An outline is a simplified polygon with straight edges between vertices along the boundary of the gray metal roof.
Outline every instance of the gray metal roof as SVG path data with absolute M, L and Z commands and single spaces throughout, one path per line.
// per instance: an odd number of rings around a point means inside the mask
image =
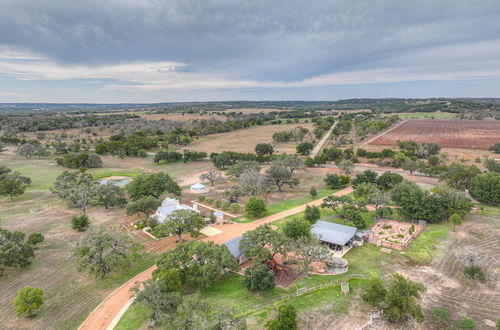
M 344 245 L 353 238 L 357 231 L 357 228 L 349 226 L 334 223 L 323 221 L 319 221 L 312 226 L 311 232 L 318 235 L 322 241 L 334 244 L 340 245 Z
M 224 243 L 226 245 L 233 256 L 233 257 L 237 258 L 241 256 L 242 254 L 241 250 L 240 249 L 239 244 L 242 238 L 242 236 L 241 236 L 234 238 Z

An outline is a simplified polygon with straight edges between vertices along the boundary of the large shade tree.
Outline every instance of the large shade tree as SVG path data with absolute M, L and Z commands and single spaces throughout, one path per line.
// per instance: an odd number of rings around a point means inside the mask
M 227 269 L 237 270 L 237 264 L 227 247 L 224 245 L 216 245 L 211 242 L 195 241 L 190 241 L 178 244 L 174 249 L 162 253 L 157 262 L 157 268 L 153 274 L 154 278 L 160 280 L 165 276 L 165 272 L 174 269 L 179 270 L 182 283 L 190 286 L 199 288 L 208 287 L 220 280 Z
M 103 278 L 111 272 L 129 266 L 136 256 L 139 248 L 138 244 L 134 241 L 133 237 L 122 232 L 117 229 L 109 229 L 103 226 L 91 227 L 84 236 L 81 237 L 74 249 L 74 254 L 76 258 L 77 267 L 79 271 L 85 271 L 99 278 Z

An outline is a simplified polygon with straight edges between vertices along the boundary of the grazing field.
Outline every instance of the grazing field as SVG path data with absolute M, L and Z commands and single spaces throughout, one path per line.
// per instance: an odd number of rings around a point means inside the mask
M 500 234 L 499 209 L 490 207 L 484 211 L 470 216 L 470 220 L 465 223 L 454 232 L 450 232 L 449 239 L 445 240 L 437 257 L 430 264 L 413 269 L 407 269 L 400 271 L 411 278 L 423 282 L 427 287 L 427 291 L 423 298 L 423 303 L 427 309 L 440 308 L 447 310 L 454 320 L 461 316 L 466 316 L 475 320 L 479 329 L 494 329 L 494 323 L 500 315 L 500 298 L 498 290 L 500 284 L 499 269 L 500 242 L 498 238 Z M 475 264 L 480 265 L 487 278 L 487 282 L 483 284 L 466 278 L 463 273 L 464 267 L 468 265 L 466 251 L 470 251 L 477 256 Z
M 409 120 L 399 125 L 394 128 L 367 142 L 370 145 L 378 145 L 391 146 L 396 145 L 398 140 L 411 140 L 419 143 L 428 142 L 433 142 L 438 143 L 441 147 L 450 148 L 475 149 L 486 150 L 496 142 L 500 141 L 500 121 L 447 120 Z
M 1 226 L 10 230 L 18 230 L 28 233 L 39 231 L 45 236 L 45 240 L 36 252 L 33 264 L 25 269 L 8 269 L 0 279 L 0 296 L 2 300 L 0 307 L 0 329 L 76 329 L 84 319 L 109 293 L 141 271 L 150 267 L 154 261 L 154 256 L 146 255 L 138 262 L 131 267 L 104 280 L 99 280 L 91 276 L 76 271 L 75 261 L 72 257 L 72 246 L 82 234 L 70 229 L 70 220 L 72 216 L 79 214 L 78 210 L 70 209 L 48 190 L 53 184 L 58 175 L 67 169 L 57 166 L 52 158 L 26 159 L 9 152 L 0 153 L 0 166 L 6 166 L 31 178 L 32 182 L 25 194 L 11 201 L 8 197 L 0 197 L 0 216 Z M 181 185 L 186 185 L 199 178 L 199 172 L 211 167 L 213 163 L 205 161 L 186 164 L 180 162 L 167 164 L 155 165 L 151 158 L 130 158 L 126 160 L 110 157 L 103 157 L 104 167 L 89 170 L 96 178 L 117 175 L 133 176 L 146 172 L 164 171 L 176 178 Z M 27 285 L 44 289 L 45 301 L 44 306 L 37 317 L 30 320 L 16 317 L 11 304 L 18 290 Z M 112 226 L 123 224 L 126 218 L 124 209 L 113 209 L 105 210 L 101 205 L 87 210 L 92 225 L 101 224 Z
M 276 152 L 296 153 L 295 146 L 297 142 L 283 143 L 274 143 L 271 136 L 276 132 L 282 131 L 291 130 L 299 126 L 309 129 L 309 131 L 313 131 L 313 124 L 309 123 L 296 123 L 294 124 L 256 126 L 225 133 L 215 134 L 203 137 L 189 145 L 189 149 L 207 152 L 207 153 L 227 151 L 244 152 L 254 152 L 255 145 L 259 143 L 272 143 Z

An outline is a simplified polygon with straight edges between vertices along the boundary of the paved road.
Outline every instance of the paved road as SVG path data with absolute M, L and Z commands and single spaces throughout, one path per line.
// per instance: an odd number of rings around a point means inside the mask
M 130 289 L 136 285 L 136 282 L 142 282 L 150 278 L 156 266 L 152 267 L 137 275 L 121 286 L 108 296 L 87 318 L 80 326 L 78 330 L 101 330 L 112 329 L 112 325 L 116 324 L 116 318 L 121 316 L 120 312 L 124 306 L 128 303 L 131 297 Z M 308 203 L 267 217 L 262 218 L 253 222 L 241 224 L 236 223 L 214 226 L 218 229 L 224 232 L 204 239 L 206 241 L 211 241 L 218 244 L 222 244 L 231 239 L 240 236 L 247 231 L 252 230 L 261 225 L 275 221 L 300 212 L 304 211 L 307 205 L 321 205 L 323 198 Z M 353 191 L 352 187 L 349 187 L 332 194 L 336 196 L 340 196 L 348 194 Z
M 321 150 L 326 142 L 330 136 L 338 121 L 335 121 L 334 123 L 328 131 L 323 137 L 316 145 L 312 151 L 310 155 L 311 157 L 315 157 Z

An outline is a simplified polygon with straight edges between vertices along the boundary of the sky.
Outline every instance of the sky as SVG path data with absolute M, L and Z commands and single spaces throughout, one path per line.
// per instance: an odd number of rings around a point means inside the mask
M 253 100 L 331 100 L 368 97 L 500 97 L 500 1 L 496 0 L 355 0 L 268 0 L 80 0 L 0 0 L 0 102 L 41 102 L 146 103 L 184 101 Z

